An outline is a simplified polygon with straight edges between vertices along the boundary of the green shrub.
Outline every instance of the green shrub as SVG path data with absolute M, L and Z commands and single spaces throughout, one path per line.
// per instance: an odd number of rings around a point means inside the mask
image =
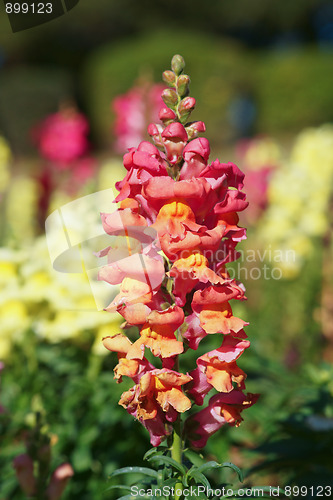
M 208 135 L 214 147 L 235 137 L 228 118 L 230 102 L 232 98 L 244 93 L 252 96 L 257 106 L 257 113 L 255 131 L 259 133 L 284 134 L 297 131 L 305 126 L 315 125 L 333 120 L 333 73 L 328 71 L 331 64 L 331 54 L 310 47 L 299 51 L 274 52 L 270 51 L 258 52 L 251 51 L 236 43 L 226 39 L 188 32 L 159 31 L 154 33 L 103 46 L 93 52 L 87 60 L 82 75 L 83 92 L 92 121 L 93 130 L 96 138 L 100 145 L 110 145 L 112 141 L 111 127 L 113 118 L 110 108 L 111 101 L 116 95 L 124 93 L 143 75 L 157 82 L 161 81 L 162 71 L 169 67 L 171 58 L 175 52 L 183 55 L 192 78 L 191 93 L 197 100 L 197 111 L 193 114 L 193 118 L 205 121 L 208 131 Z

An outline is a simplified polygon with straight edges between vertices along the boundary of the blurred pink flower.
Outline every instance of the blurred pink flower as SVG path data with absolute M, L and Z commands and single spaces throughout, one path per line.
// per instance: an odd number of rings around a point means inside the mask
M 122 153 L 131 147 L 137 144 L 145 139 L 147 126 L 152 121 L 158 120 L 159 113 L 164 104 L 161 98 L 161 92 L 165 87 L 160 84 L 155 84 L 150 86 L 135 86 L 126 93 L 118 96 L 114 100 L 112 104 L 112 109 L 115 114 L 114 133 L 116 137 L 115 148 L 117 152 Z
M 88 139 L 89 125 L 87 120 L 83 114 L 79 113 L 73 109 L 69 108 L 50 115 L 33 131 L 33 135 L 38 147 L 41 156 L 46 159 L 57 163 L 59 169 L 68 169 L 71 163 L 84 155 L 87 151 L 89 147 Z
M 280 151 L 279 147 L 273 140 L 268 137 L 263 136 L 259 136 L 251 139 L 246 139 L 240 140 L 236 146 L 236 155 L 242 163 L 244 171 L 246 175 L 244 184 L 247 194 L 247 198 L 249 202 L 249 207 L 244 216 L 244 221 L 249 224 L 255 223 L 261 216 L 266 209 L 268 202 L 268 197 L 267 193 L 270 179 L 272 172 L 280 165 Z
M 69 480 L 74 474 L 73 469 L 69 463 L 64 463 L 56 468 L 56 469 L 52 475 L 49 485 L 47 489 L 46 494 L 48 500 L 59 500 L 63 493 Z
M 26 495 L 30 496 L 34 495 L 36 487 L 36 483 L 34 475 L 34 465 L 33 461 L 29 455 L 25 454 L 21 454 L 14 459 L 13 464 L 16 474 L 18 480 L 21 488 Z

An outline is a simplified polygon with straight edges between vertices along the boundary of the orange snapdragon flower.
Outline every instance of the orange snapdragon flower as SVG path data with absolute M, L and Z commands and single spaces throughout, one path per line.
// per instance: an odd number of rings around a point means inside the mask
M 177 340 L 174 333 L 182 324 L 184 320 L 184 312 L 180 307 L 175 306 L 163 311 L 152 311 L 149 315 L 145 324 L 140 332 L 140 337 L 133 345 L 128 353 L 128 357 L 131 359 L 143 359 L 144 347 L 148 347 L 156 357 L 167 358 L 177 355 L 183 352 L 183 343 Z
M 126 392 L 121 396 L 120 403 L 125 408 L 131 407 L 131 412 L 134 406 L 137 414 L 137 418 L 145 420 L 155 418 L 157 414 L 157 408 L 160 407 L 165 414 L 172 408 L 180 413 L 187 411 L 191 406 L 191 402 L 187 396 L 181 391 L 181 386 L 192 380 L 191 376 L 178 373 L 168 369 L 158 369 L 147 372 L 142 376 L 138 385 Z
M 156 447 L 172 430 L 172 424 L 192 406 L 189 397 L 201 406 L 208 392 L 214 389 L 220 392 L 211 399 L 207 408 L 189 418 L 185 428 L 193 445 L 197 447 L 205 446 L 208 436 L 225 424 L 238 425 L 241 411 L 255 402 L 258 395 L 244 395 L 246 374 L 235 362 L 250 344 L 243 329 L 248 323 L 232 314 L 231 300 L 246 300 L 244 285 L 230 278 L 226 265 L 240 257 L 235 246 L 247 236 L 245 228 L 238 226 L 239 220 L 238 213 L 247 207 L 246 195 L 242 192 L 244 175 L 234 163 L 209 162 L 210 146 L 207 138 L 197 137 L 206 130 L 204 123 L 187 121 L 196 103 L 188 94 L 189 77 L 181 74 L 184 66 L 181 56 L 174 56 L 172 70 L 164 73 L 164 79 L 173 88 L 162 91 L 162 97 L 167 107 L 162 107 L 159 117 L 162 123 L 149 125 L 148 132 L 154 144 L 144 141 L 124 155 L 124 165 L 127 170 L 125 178 L 116 184 L 119 194 L 115 201 L 121 204 L 115 214 L 102 214 L 103 229 L 113 240 L 107 248 L 98 254 L 108 261 L 99 271 L 99 278 L 111 284 L 120 284 L 120 290 L 106 310 L 119 312 L 125 320 L 124 329 L 131 326 L 131 335 L 136 335 L 132 342 L 124 335 L 103 338 L 104 347 L 118 354 L 118 363 L 115 368 L 115 378 L 120 382 L 125 374 L 137 384 L 121 396 L 120 404 L 146 427 L 150 434 L 151 443 Z M 197 349 L 201 340 L 211 334 L 221 334 L 222 346 L 199 357 L 196 368 L 186 375 L 179 372 L 178 356 L 188 349 Z M 149 362 L 144 356 L 147 347 L 157 359 L 158 365 Z M 124 242 L 118 243 L 117 237 L 122 237 Z

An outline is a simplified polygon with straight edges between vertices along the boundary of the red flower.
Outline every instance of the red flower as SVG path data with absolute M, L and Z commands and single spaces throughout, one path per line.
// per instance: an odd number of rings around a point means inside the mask
M 128 172 L 124 179 L 116 184 L 116 187 L 120 192 L 115 201 L 121 201 L 129 197 L 133 197 L 141 192 L 141 186 L 154 176 L 163 176 L 167 175 L 166 164 L 158 149 L 149 142 L 144 141 L 139 144 L 138 148 L 131 148 L 129 152 L 124 155 L 124 165 Z
M 246 396 L 243 392 L 235 389 L 228 393 L 217 394 L 211 398 L 207 407 L 190 417 L 186 422 L 186 427 L 188 436 L 192 445 L 197 448 L 204 448 L 209 437 L 220 429 L 223 425 L 228 424 L 232 426 L 238 426 L 242 420 L 241 413 L 243 410 L 253 405 L 257 400 L 260 395 L 248 393 Z

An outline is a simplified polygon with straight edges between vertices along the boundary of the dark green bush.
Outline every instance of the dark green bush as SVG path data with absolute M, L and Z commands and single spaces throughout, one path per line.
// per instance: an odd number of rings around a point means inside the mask
M 214 147 L 234 137 L 228 117 L 231 99 L 243 94 L 250 95 L 256 104 L 257 110 L 255 131 L 259 133 L 280 134 L 284 135 L 310 125 L 314 125 L 333 120 L 333 72 L 328 70 L 331 66 L 331 54 L 311 47 L 297 51 L 269 52 L 251 51 L 236 43 L 228 40 L 190 32 L 159 31 L 155 33 L 104 46 L 92 52 L 86 63 L 83 73 L 83 91 L 92 120 L 96 138 L 103 146 L 112 142 L 111 127 L 113 118 L 110 105 L 113 98 L 131 88 L 139 76 L 145 75 L 155 81 L 160 83 L 162 71 L 169 68 L 171 58 L 174 53 L 182 53 L 186 62 L 186 69 L 191 75 L 191 95 L 197 99 L 197 109 L 192 119 L 200 119 L 206 122 L 209 137 Z

